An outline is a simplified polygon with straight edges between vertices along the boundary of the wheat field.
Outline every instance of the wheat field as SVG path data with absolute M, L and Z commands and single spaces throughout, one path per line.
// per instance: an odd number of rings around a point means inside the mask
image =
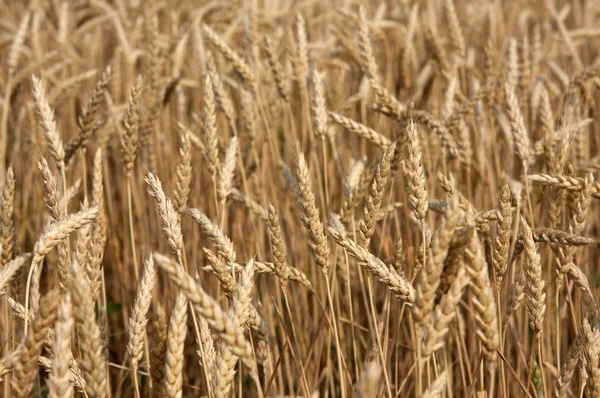
M 7 397 L 450 397 L 600 397 L 600 309 L 596 294 L 600 279 L 600 116 L 600 2 L 593 0 L 400 0 L 396 1 L 190 0 L 0 0 L 0 395 Z

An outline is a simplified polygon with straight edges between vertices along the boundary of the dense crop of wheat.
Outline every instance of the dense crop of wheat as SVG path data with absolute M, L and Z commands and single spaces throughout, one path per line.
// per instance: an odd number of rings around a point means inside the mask
M 600 2 L 593 0 L 456 0 L 340 1 L 0 0 L 0 395 L 8 397 L 503 397 L 600 397 L 600 310 L 597 298 L 600 266 L 600 101 Z

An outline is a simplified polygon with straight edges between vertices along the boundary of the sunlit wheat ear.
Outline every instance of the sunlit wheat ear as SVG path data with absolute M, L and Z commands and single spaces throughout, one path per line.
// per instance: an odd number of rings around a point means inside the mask
M 396 145 L 394 142 L 386 151 L 378 167 L 372 184 L 371 189 L 364 208 L 363 215 L 359 223 L 359 236 L 361 245 L 366 248 L 369 244 L 371 238 L 375 231 L 376 218 L 381 208 L 383 199 L 383 194 L 390 176 L 391 163 L 395 150 Z
M 221 231 L 219 227 L 215 224 L 203 213 L 197 209 L 189 209 L 188 213 L 200 227 L 203 233 L 209 237 L 211 241 L 218 251 L 218 252 L 230 265 L 236 261 L 236 253 L 231 240 Z
M 311 103 L 311 114 L 316 136 L 323 138 L 327 135 L 327 125 L 328 117 L 325 99 L 325 87 L 323 74 L 316 70 L 312 73 L 313 93 Z
M 567 354 L 563 361 L 561 368 L 560 374 L 557 381 L 556 396 L 559 398 L 566 398 L 569 393 L 569 386 L 582 355 L 582 333 L 576 336 L 574 340 L 569 347 Z
M 271 243 L 271 248 L 274 260 L 275 267 L 275 271 L 281 282 L 281 286 L 284 290 L 288 282 L 289 274 L 286 258 L 286 251 L 280 225 L 279 216 L 273 205 L 269 204 L 268 211 L 268 224 Z
M 337 124 L 343 127 L 349 131 L 371 142 L 381 148 L 386 149 L 391 143 L 389 139 L 380 133 L 362 124 L 342 115 L 332 112 L 328 112 L 328 114 L 333 121 Z
M 39 313 L 37 313 L 27 334 L 24 338 L 21 351 L 15 366 L 13 375 L 11 381 L 12 392 L 15 397 L 29 397 L 36 377 L 38 366 L 38 356 L 41 354 L 48 330 L 53 323 L 56 317 L 56 313 L 60 300 L 60 296 L 58 290 L 53 290 L 41 299 Z
M 444 17 L 448 24 L 450 35 L 450 41 L 451 47 L 455 55 L 459 58 L 464 58 L 466 54 L 466 46 L 454 4 L 453 0 L 445 0 L 444 5 Z
M 230 46 L 225 43 L 225 41 L 211 29 L 203 23 L 202 28 L 204 34 L 215 48 L 230 62 L 242 79 L 248 88 L 255 92 L 257 85 L 257 80 L 251 68 Z
M 91 397 L 103 397 L 106 395 L 107 381 L 107 365 L 104 350 L 104 345 L 101 338 L 101 332 L 96 319 L 95 307 L 87 280 L 83 276 L 83 272 L 75 261 L 71 265 L 69 283 L 71 294 L 73 301 L 73 317 L 76 323 L 81 352 L 81 357 L 79 362 L 82 372 L 87 383 L 86 388 L 87 395 Z
M 238 152 L 238 138 L 233 136 L 226 150 L 224 160 L 218 172 L 218 185 L 217 190 L 219 201 L 224 204 L 231 191 L 233 179 L 234 175 Z
M 443 269 L 443 262 L 447 255 L 454 233 L 459 221 L 458 208 L 456 198 L 448 207 L 441 225 L 434 233 L 431 240 L 431 247 L 427 256 L 425 265 L 418 274 L 415 282 L 416 298 L 413 308 L 413 316 L 417 322 L 421 327 L 425 327 L 429 321 L 430 316 L 433 310 L 435 295 L 440 283 L 440 280 Z
M 330 234 L 334 239 L 336 243 L 347 250 L 349 255 L 356 259 L 359 265 L 375 276 L 379 281 L 387 286 L 389 290 L 402 300 L 409 304 L 415 303 L 415 290 L 410 282 L 400 275 L 395 272 L 391 272 L 388 266 L 375 256 L 344 235 L 339 231 L 329 226 L 328 230 Z
M 144 347 L 144 338 L 148 321 L 147 314 L 152 298 L 152 292 L 156 279 L 153 256 L 149 256 L 145 261 L 144 271 L 138 292 L 129 322 L 129 341 L 127 345 L 127 351 L 130 357 L 135 372 L 137 365 L 142 358 Z
M 289 88 L 288 83 L 281 64 L 278 59 L 277 54 L 272 41 L 269 36 L 265 36 L 264 40 L 264 44 L 265 52 L 267 56 L 267 60 L 275 81 L 276 86 L 279 94 L 285 101 L 289 101 Z
M 505 85 L 505 93 L 507 113 L 516 148 L 519 156 L 524 165 L 529 165 L 531 161 L 531 146 L 528 132 L 524 122 L 523 115 L 519 107 L 519 104 L 516 96 L 514 92 L 514 87 L 507 82 Z
M 246 323 L 249 316 L 251 304 L 251 294 L 253 287 L 254 263 L 251 259 L 247 264 L 242 272 L 236 291 L 228 317 L 241 325 Z M 218 353 L 214 366 L 215 372 L 213 378 L 213 390 L 218 397 L 227 397 L 232 386 L 233 377 L 235 376 L 235 372 L 234 368 L 238 358 L 230 349 L 227 344 L 220 343 Z
M 148 172 L 144 179 L 148 187 L 148 192 L 156 201 L 161 227 L 167 238 L 168 243 L 170 247 L 177 256 L 181 258 L 183 251 L 183 238 L 179 216 L 171 200 L 167 198 L 163 190 L 161 182 L 154 174 Z
M 361 6 L 358 13 L 358 44 L 362 61 L 372 85 L 378 84 L 379 82 L 377 66 L 374 54 L 369 35 L 369 29 L 364 8 Z
M 510 190 L 506 183 L 502 188 L 499 196 L 497 216 L 498 217 L 496 233 L 494 242 L 493 261 L 496 279 L 496 284 L 499 291 L 503 277 L 506 272 L 508 264 L 508 254 L 510 243 L 510 237 L 512 225 L 512 216 Z
M 477 329 L 478 336 L 482 344 L 483 352 L 488 361 L 488 366 L 493 366 L 497 357 L 496 352 L 499 341 L 495 299 L 489 278 L 488 269 L 485 259 L 482 246 L 476 234 L 473 234 L 471 239 L 465 251 L 465 259 L 467 263 L 467 270 L 470 277 L 469 291 L 472 295 L 474 303 L 474 311 L 473 315 Z
M 184 345 L 187 329 L 187 300 L 184 293 L 180 292 L 177 297 L 175 304 L 173 308 L 169 324 L 164 375 L 164 391 L 166 396 L 170 398 L 178 398 L 182 397 L 182 393 L 183 375 L 182 375 L 184 359 Z
M 67 144 L 65 148 L 65 163 L 68 163 L 77 150 L 81 148 L 85 148 L 94 131 L 93 124 L 97 116 L 99 106 L 103 102 L 105 93 L 104 92 L 110 82 L 112 75 L 112 69 L 110 65 L 105 69 L 95 87 L 90 98 L 79 119 L 79 129 L 78 134 L 74 136 Z
M 426 183 L 425 171 L 422 164 L 422 157 L 416 125 L 411 121 L 407 130 L 407 143 L 408 157 L 405 163 L 405 178 L 407 182 L 408 197 L 414 214 L 417 220 L 423 225 L 428 207 L 428 195 Z
M 141 110 L 140 99 L 143 82 L 141 76 L 138 76 L 132 88 L 125 117 L 123 122 L 124 128 L 124 133 L 121 137 L 121 159 L 126 173 L 129 174 L 134 166 L 137 154 L 139 135 L 140 116 Z
M 177 180 L 174 199 L 176 210 L 181 214 L 185 213 L 190 192 L 190 188 L 192 177 L 192 156 L 191 145 L 189 135 L 184 127 L 180 124 L 181 143 L 179 151 L 179 162 L 177 166 Z
M 59 134 L 54 117 L 54 112 L 50 107 L 47 100 L 44 86 L 41 80 L 32 75 L 33 87 L 33 92 L 37 111 L 40 118 L 44 130 L 44 134 L 48 143 L 50 151 L 55 161 L 59 166 L 65 163 L 65 152 L 62 141 Z
M 584 319 L 582 329 L 583 345 L 582 349 L 583 353 L 585 367 L 584 368 L 587 378 L 585 388 L 587 395 L 591 397 L 600 396 L 600 330 L 590 325 L 587 319 Z
M 380 388 L 382 371 L 380 366 L 376 360 L 375 360 L 368 363 L 362 371 L 354 388 L 353 397 L 358 398 L 366 398 L 368 397 Z
M 448 379 L 447 371 L 442 372 L 437 378 L 429 387 L 424 393 L 421 397 L 424 398 L 435 398 L 444 396 L 444 391 L 446 391 L 447 385 L 447 377 Z
M 2 253 L 0 259 L 1 266 L 5 266 L 13 258 L 16 242 L 16 237 L 14 215 L 15 178 L 12 166 L 9 166 L 6 173 L 6 179 L 2 193 L 2 212 L 0 220 L 1 228 Z
M 533 239 L 533 235 L 531 229 L 523 217 L 521 219 L 521 227 L 523 235 L 523 240 L 525 259 L 523 267 L 526 279 L 525 291 L 530 327 L 539 339 L 542 332 L 545 312 L 546 308 L 545 301 L 546 296 L 545 291 L 545 283 L 542 277 L 541 259 L 538 252 L 538 248 Z
M 204 154 L 207 160 L 207 167 L 215 183 L 217 182 L 217 172 L 220 167 L 218 147 L 218 142 L 216 126 L 216 108 L 214 96 L 214 92 L 212 82 L 210 75 L 207 75 L 204 82 L 203 103 L 203 120 L 202 141 L 204 145 Z
M 54 331 L 54 339 L 52 342 L 52 348 L 53 354 L 52 367 L 48 381 L 50 396 L 54 398 L 64 397 L 69 398 L 73 395 L 73 389 L 70 383 L 71 373 L 69 367 L 69 363 L 72 359 L 71 344 L 71 336 L 73 324 L 72 311 L 72 303 L 70 293 L 65 293 L 61 299 Z
M 27 36 L 27 32 L 29 28 L 32 12 L 26 12 L 18 26 L 11 44 L 6 61 L 8 66 L 8 75 L 12 78 L 15 73 L 24 46 L 24 42 Z
M 235 130 L 236 118 L 236 111 L 233 102 L 227 92 L 220 76 L 218 72 L 211 52 L 206 50 L 206 67 L 211 79 L 214 94 L 218 107 L 222 110 L 232 129 Z
M 229 318 L 217 302 L 203 290 L 201 286 L 194 280 L 194 278 L 185 272 L 178 263 L 168 258 L 157 253 L 153 254 L 156 263 L 165 271 L 166 271 L 171 279 L 186 295 L 196 312 L 205 317 L 210 326 L 221 338 L 232 352 L 236 355 L 240 357 L 249 368 L 254 369 L 254 364 L 252 358 L 252 350 L 250 344 L 245 338 L 242 326 L 234 319 Z
M 316 263 L 324 269 L 329 268 L 329 245 L 323 231 L 323 227 L 318 209 L 316 208 L 314 195 L 312 191 L 308 168 L 303 154 L 299 153 L 297 159 L 297 165 L 296 174 L 298 193 L 299 193 L 298 202 L 301 212 L 302 221 L 308 236 L 308 243 L 313 257 Z
M 25 262 L 31 258 L 31 254 L 24 254 L 15 258 L 6 264 L 0 271 L 0 292 L 3 292 L 5 288 L 12 279 L 16 275 L 19 270 L 25 263 Z
M 31 307 L 32 313 L 36 314 L 39 303 L 40 291 L 40 282 L 41 274 L 44 257 L 77 230 L 92 222 L 100 210 L 98 207 L 92 207 L 67 216 L 50 226 L 38 239 L 34 247 L 32 262 L 29 272 L 28 279 L 28 284 L 26 288 L 26 314 L 29 310 L 29 300 L 31 297 Z M 25 330 L 27 327 L 28 319 L 26 315 L 25 324 Z
M 443 346 L 445 342 L 445 338 L 448 333 L 450 325 L 456 314 L 458 304 L 461 299 L 464 289 L 469 281 L 468 277 L 464 268 L 460 268 L 447 293 L 441 299 L 439 304 L 435 307 L 429 323 L 426 330 L 422 351 L 422 360 L 426 360 L 437 350 Z
M 152 397 L 163 397 L 164 381 L 164 372 L 166 349 L 168 322 L 166 313 L 162 306 L 159 302 L 157 305 L 153 306 L 155 309 L 153 324 L 154 337 L 152 347 L 150 351 L 150 361 L 151 375 L 153 382 Z

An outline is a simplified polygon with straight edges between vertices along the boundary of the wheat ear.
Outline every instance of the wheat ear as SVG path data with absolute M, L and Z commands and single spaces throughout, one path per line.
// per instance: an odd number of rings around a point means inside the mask
M 508 264 L 508 254 L 510 243 L 510 239 L 512 224 L 512 216 L 510 190 L 506 183 L 502 188 L 499 197 L 497 216 L 498 217 L 496 233 L 493 252 L 493 263 L 495 272 L 497 289 L 500 290 L 503 277 L 506 272 Z
M 437 350 L 443 346 L 445 338 L 449 330 L 450 324 L 456 315 L 458 305 L 463 293 L 465 287 L 468 283 L 469 279 L 464 268 L 460 268 L 457 273 L 455 279 L 452 283 L 447 293 L 441 298 L 440 302 L 435 308 L 432 316 L 425 333 L 425 337 L 421 354 L 421 359 L 426 360 Z
M 184 293 L 180 292 L 177 297 L 175 304 L 173 308 L 169 324 L 164 375 L 164 392 L 166 397 L 173 398 L 182 398 L 182 393 L 183 375 L 182 375 L 184 356 L 184 345 L 187 328 L 187 300 Z
M 131 360 L 134 373 L 137 372 L 138 364 L 142 357 L 144 349 L 144 342 L 148 320 L 147 315 L 152 298 L 152 290 L 156 281 L 156 276 L 153 257 L 149 256 L 145 261 L 144 272 L 140 283 L 140 287 L 132 310 L 132 314 L 129 320 L 129 341 L 127 345 L 127 351 Z
M 487 265 L 484 256 L 482 247 L 476 234 L 473 234 L 470 242 L 465 250 L 465 257 L 468 265 L 467 270 L 471 280 L 470 287 L 470 291 L 473 296 L 474 313 L 474 317 L 477 329 L 477 333 L 482 343 L 483 352 L 488 360 L 490 367 L 494 365 L 496 357 L 496 352 L 499 342 L 497 319 L 496 305 L 494 296 L 489 278 Z
M 18 359 L 14 367 L 14 372 L 11 381 L 12 392 L 15 397 L 29 397 L 36 375 L 38 367 L 38 358 L 41 354 L 48 330 L 53 323 L 56 317 L 56 311 L 58 307 L 60 294 L 57 290 L 53 290 L 45 295 L 41 300 L 39 312 L 35 317 L 29 330 L 24 339 Z
M 587 396 L 592 397 L 600 396 L 600 330 L 591 326 L 587 319 L 584 319 L 582 328 L 583 344 L 584 367 L 587 378 L 585 389 Z
M 61 297 L 56 323 L 54 330 L 54 339 L 52 343 L 53 359 L 48 384 L 50 396 L 54 398 L 62 398 L 60 397 L 70 398 L 73 394 L 73 389 L 70 383 L 71 373 L 69 368 L 69 364 L 73 358 L 71 350 L 71 336 L 73 323 L 72 312 L 72 303 L 70 294 L 66 293 Z
M 89 397 L 105 397 L 107 386 L 107 366 L 103 343 L 101 337 L 101 332 L 96 319 L 95 309 L 95 305 L 92 299 L 90 288 L 88 283 L 77 263 L 73 261 L 70 271 L 70 279 L 69 283 L 73 300 L 73 317 L 76 323 L 81 351 L 81 358 L 79 362 L 82 372 L 87 383 L 86 388 L 86 392 Z
M 299 194 L 298 203 L 302 213 L 302 222 L 308 235 L 308 243 L 313 257 L 316 263 L 325 270 L 329 267 L 329 246 L 326 238 L 323 232 L 323 227 L 318 209 L 316 208 L 314 195 L 311 188 L 310 178 L 308 168 L 303 154 L 300 152 L 297 159 L 297 167 L 296 171 L 297 185 Z
M 189 300 L 193 305 L 194 310 L 205 318 L 211 327 L 221 338 L 228 346 L 232 352 L 244 360 L 245 364 L 252 369 L 254 366 L 252 360 L 252 350 L 250 345 L 244 336 L 243 330 L 240 324 L 234 319 L 230 319 L 216 301 L 206 293 L 193 277 L 186 273 L 177 262 L 157 253 L 153 254 L 156 263 L 168 273 L 170 278 L 179 288 L 183 290 Z
M 546 308 L 545 301 L 546 295 L 544 291 L 545 283 L 542 278 L 541 260 L 537 246 L 534 241 L 532 231 L 523 217 L 521 217 L 521 226 L 523 234 L 523 240 L 525 259 L 523 266 L 527 283 L 525 286 L 526 300 L 530 326 L 539 339 L 543 329 L 543 321 Z

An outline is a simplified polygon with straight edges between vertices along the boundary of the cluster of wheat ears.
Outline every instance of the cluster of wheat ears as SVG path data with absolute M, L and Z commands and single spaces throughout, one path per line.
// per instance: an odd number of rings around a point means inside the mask
M 588 0 L 285 1 L 0 0 L 0 395 L 20 397 L 416 397 L 600 397 L 600 309 L 596 295 L 599 268 L 600 126 L 598 94 L 600 90 L 600 1 Z

